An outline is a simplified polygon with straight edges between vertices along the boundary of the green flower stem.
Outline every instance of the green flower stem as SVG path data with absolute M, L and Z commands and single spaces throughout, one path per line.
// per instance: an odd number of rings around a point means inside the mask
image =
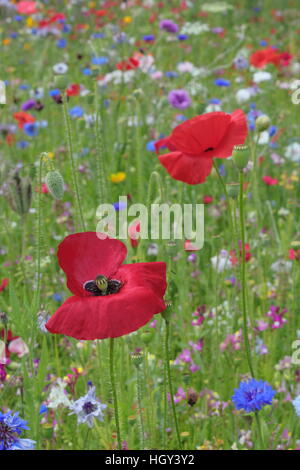
M 255 417 L 258 430 L 259 438 L 260 449 L 258 450 L 264 450 L 264 448 L 265 448 L 263 435 L 261 425 L 259 414 L 259 413 L 257 410 L 255 413 Z
M 74 189 L 77 208 L 81 229 L 83 231 L 85 231 L 85 226 L 82 207 L 79 192 L 79 188 L 78 184 L 76 171 L 74 159 L 72 139 L 70 120 L 69 118 L 67 102 L 65 96 L 63 96 L 63 107 L 65 126 L 67 138 L 68 147 L 68 151 L 70 160 L 71 169 L 73 184 Z
M 170 335 L 169 320 L 165 318 L 165 359 L 166 367 L 168 382 L 170 396 L 172 408 L 173 417 L 175 425 L 176 433 L 178 444 L 179 450 L 182 450 L 182 446 L 181 441 L 179 429 L 177 416 L 174 399 L 173 393 L 173 389 L 171 377 L 170 363 L 169 354 L 169 333 Z
M 218 177 L 220 183 L 223 189 L 225 196 L 226 201 L 228 206 L 230 217 L 230 222 L 232 233 L 234 233 L 234 225 L 232 213 L 231 208 L 231 203 L 226 186 L 222 177 L 219 171 L 218 166 L 213 158 L 213 165 Z
M 239 197 L 240 227 L 242 247 L 241 277 L 242 289 L 242 300 L 243 322 L 243 333 L 245 344 L 247 360 L 250 372 L 252 377 L 254 377 L 254 372 L 252 364 L 251 351 L 248 333 L 247 318 L 247 298 L 246 271 L 245 248 L 245 230 L 244 211 L 243 190 L 244 176 L 243 171 L 240 171 L 240 193 Z
M 137 389 L 137 396 L 138 406 L 140 430 L 140 439 L 141 449 L 144 450 L 145 446 L 145 437 L 144 424 L 142 410 L 142 393 L 141 374 L 140 365 L 137 365 L 136 368 Z
M 116 387 L 115 381 L 114 364 L 114 338 L 110 338 L 110 346 L 109 353 L 110 351 L 109 357 L 110 355 L 110 372 L 111 384 L 113 396 L 114 409 L 115 419 L 117 434 L 118 449 L 120 450 L 122 449 L 121 442 L 120 430 L 119 419 L 118 405 Z

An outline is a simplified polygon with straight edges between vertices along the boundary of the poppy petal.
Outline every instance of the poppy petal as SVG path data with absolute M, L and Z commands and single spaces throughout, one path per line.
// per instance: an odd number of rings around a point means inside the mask
M 165 293 L 167 285 L 166 280 L 166 263 L 162 262 L 148 262 L 146 263 L 138 263 L 122 265 L 116 274 L 116 278 L 126 285 L 126 289 L 138 287 L 144 287 L 153 291 L 158 297 L 163 297 Z
M 238 109 L 233 112 L 231 116 L 231 121 L 225 136 L 214 153 L 211 155 L 216 158 L 226 158 L 232 155 L 233 147 L 236 145 L 243 145 L 246 139 L 248 130 L 247 129 L 247 123 L 245 115 L 242 110 Z
M 171 176 L 175 179 L 192 185 L 201 183 L 205 182 L 206 178 L 210 173 L 212 168 L 212 158 L 200 158 L 190 157 L 180 152 L 172 152 L 172 153 L 161 155 L 158 157 L 161 163 L 166 169 Z
M 90 296 L 90 293 L 84 290 L 83 286 L 86 281 L 93 280 L 98 275 L 103 275 L 107 277 L 113 276 L 120 266 L 126 257 L 127 253 L 126 247 L 121 241 L 114 239 L 99 239 L 96 232 L 85 232 L 68 235 L 59 246 L 57 254 L 60 267 L 63 269 L 67 277 L 67 285 L 71 292 L 78 296 Z
M 223 112 L 212 112 L 199 116 L 195 117 L 182 123 L 174 129 L 169 139 L 169 143 L 175 147 L 175 149 L 183 153 L 193 155 L 198 155 L 208 149 L 215 149 L 224 137 L 231 122 L 231 115 Z
M 139 287 L 127 290 L 125 285 L 118 293 L 102 297 L 92 297 L 86 298 L 73 296 L 66 300 L 46 324 L 46 328 L 52 333 L 63 334 L 81 340 L 91 340 L 117 337 L 125 335 L 137 330 L 150 321 L 154 314 L 162 312 L 166 307 L 162 299 L 152 293 L 154 292 L 144 287 Z

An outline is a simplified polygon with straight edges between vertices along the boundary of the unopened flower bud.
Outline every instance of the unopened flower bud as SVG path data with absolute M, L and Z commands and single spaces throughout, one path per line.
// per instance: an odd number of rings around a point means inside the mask
M 140 335 L 141 341 L 145 344 L 149 344 L 152 340 L 154 336 L 154 328 L 152 328 L 145 331 Z
M 133 353 L 131 356 L 132 361 L 135 367 L 139 367 L 142 363 L 143 359 L 143 355 L 142 352 L 138 352 L 140 351 Z
M 63 195 L 64 191 L 64 181 L 59 171 L 55 170 L 51 171 L 49 171 L 46 176 L 46 184 L 49 191 L 55 199 L 61 199 Z
M 4 195 L 12 209 L 20 215 L 25 215 L 29 211 L 31 203 L 32 195 L 32 188 L 29 178 L 24 178 L 19 176 L 18 172 L 17 172 L 8 180 L 4 190 Z
M 271 122 L 269 117 L 265 115 L 262 115 L 258 117 L 255 122 L 256 128 L 258 132 L 262 132 L 266 130 L 270 127 Z
M 247 166 L 249 158 L 248 149 L 249 148 L 245 145 L 236 145 L 238 146 L 234 146 L 232 156 L 232 158 L 234 162 L 239 170 L 242 170 Z

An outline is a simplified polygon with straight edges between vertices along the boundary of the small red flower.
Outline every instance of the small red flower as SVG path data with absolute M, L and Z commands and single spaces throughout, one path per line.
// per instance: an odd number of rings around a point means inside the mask
M 67 96 L 78 96 L 80 92 L 80 85 L 76 84 L 72 84 L 67 88 L 66 92 Z
M 7 286 L 9 282 L 9 279 L 8 278 L 4 278 L 1 282 L 0 287 L 0 292 L 4 290 Z
M 163 311 L 166 307 L 163 298 L 166 288 L 166 264 L 161 262 L 122 264 L 127 254 L 126 246 L 120 241 L 115 239 L 99 239 L 96 232 L 84 232 L 67 236 L 59 246 L 57 255 L 60 266 L 67 275 L 67 285 L 73 295 L 64 302 L 46 324 L 46 328 L 52 333 L 63 334 L 82 340 L 89 340 L 119 337 L 135 331 L 147 323 L 154 315 Z
M 251 54 L 250 59 L 250 64 L 257 68 L 262 68 L 269 63 L 274 63 L 272 64 L 277 65 L 279 61 L 279 56 L 277 51 L 270 47 L 267 47 L 267 48 L 259 50 Z
M 23 111 L 20 111 L 13 114 L 14 119 L 17 120 L 18 124 L 18 126 L 20 129 L 24 129 L 23 128 L 26 123 L 30 123 L 35 122 L 35 120 L 34 116 L 30 115 L 30 114 Z
M 265 184 L 269 186 L 277 185 L 278 184 L 278 180 L 269 176 L 265 175 L 267 176 L 263 176 L 262 179 Z
M 126 71 L 134 69 L 138 67 L 139 67 L 139 61 L 133 57 L 130 57 L 129 59 L 122 61 L 116 64 L 117 69 L 121 70 L 122 71 Z
M 171 152 L 158 157 L 161 163 L 172 177 L 177 180 L 185 182 L 189 184 L 197 184 L 205 182 L 206 178 L 211 172 L 213 164 L 213 158 L 226 158 L 232 155 L 233 146 L 243 144 L 247 135 L 247 127 L 246 118 L 242 110 L 237 110 L 230 114 L 222 112 L 213 112 L 198 116 L 184 122 L 176 127 L 170 136 L 155 142 L 156 152 L 163 146 L 166 146 Z

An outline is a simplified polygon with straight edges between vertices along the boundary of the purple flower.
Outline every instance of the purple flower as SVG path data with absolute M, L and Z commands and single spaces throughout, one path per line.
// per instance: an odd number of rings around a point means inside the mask
M 33 99 L 31 99 L 23 103 L 21 107 L 22 111 L 26 111 L 31 109 L 35 107 L 36 103 L 37 102 Z
M 167 20 L 162 20 L 160 23 L 160 29 L 163 30 L 164 30 L 170 33 L 177 33 L 179 30 L 178 25 L 171 20 L 165 19 Z
M 180 109 L 185 109 L 191 105 L 191 100 L 188 93 L 184 90 L 183 89 L 179 89 L 177 90 L 172 90 L 168 95 L 168 100 L 171 105 L 175 108 Z

